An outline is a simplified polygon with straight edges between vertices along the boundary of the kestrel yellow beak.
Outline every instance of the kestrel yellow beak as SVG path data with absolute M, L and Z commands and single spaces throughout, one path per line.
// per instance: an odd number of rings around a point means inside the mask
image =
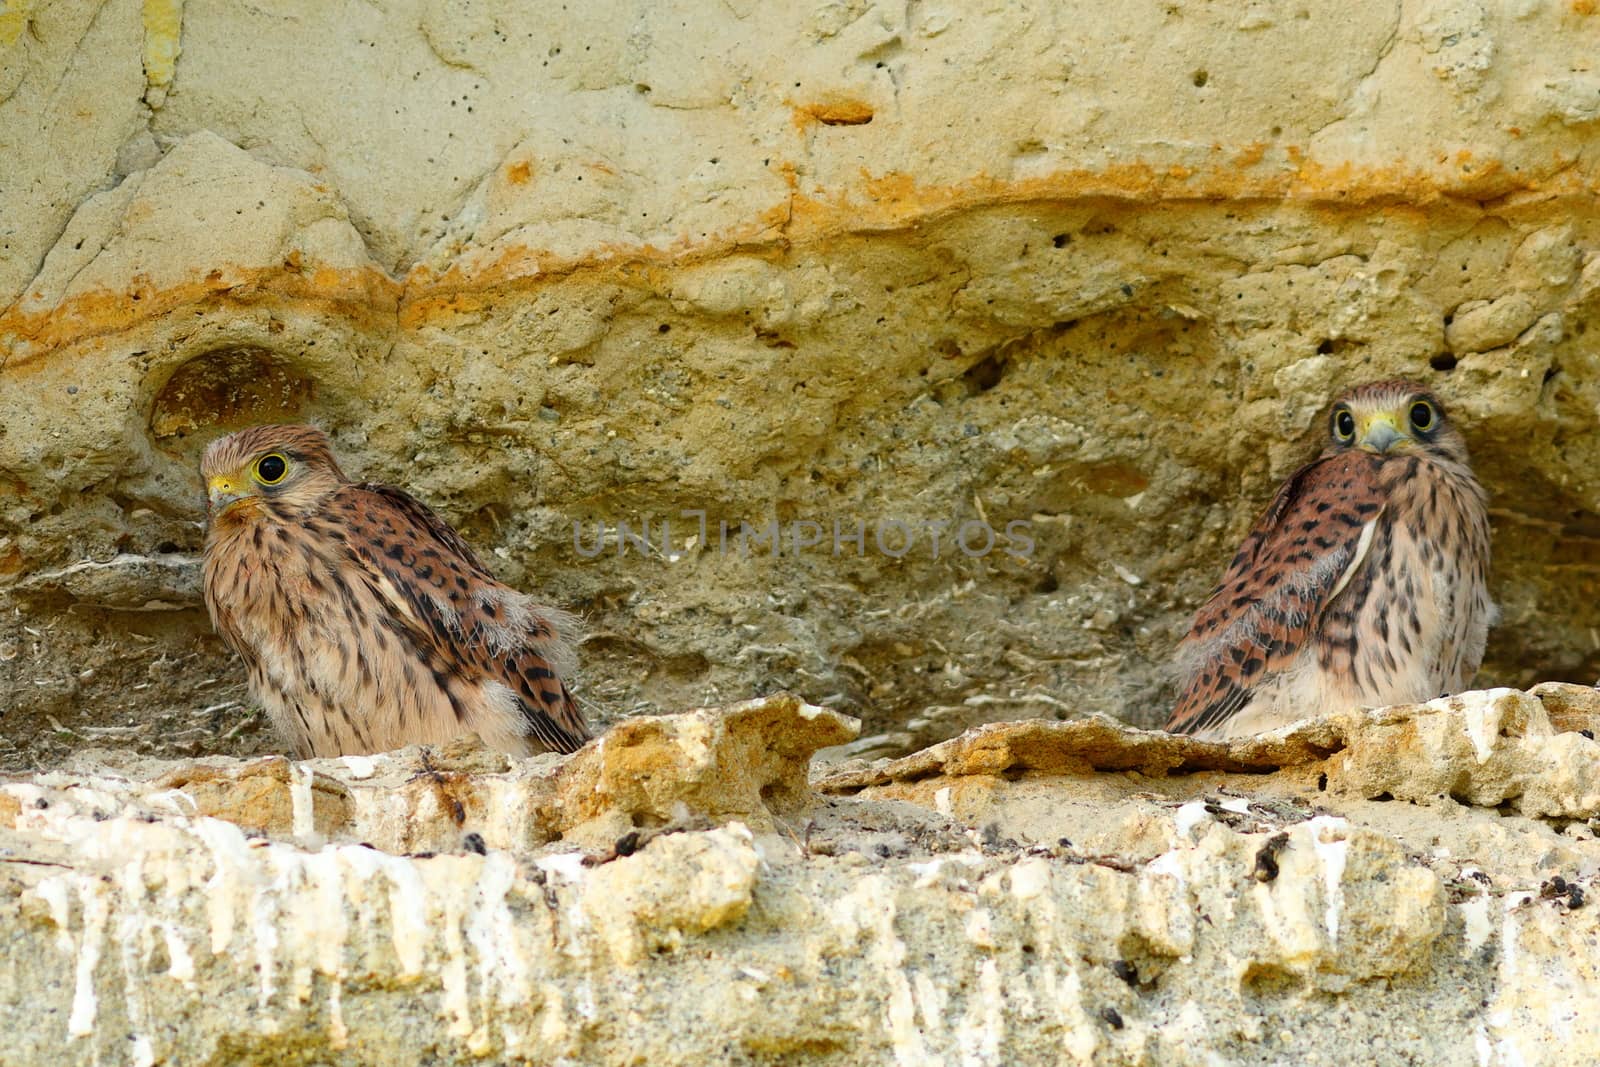
M 1379 412 L 1366 417 L 1358 427 L 1358 447 L 1366 451 L 1381 455 L 1394 450 L 1397 444 L 1410 441 L 1409 435 L 1401 428 L 1392 414 L 1385 412 Z
M 249 495 L 241 479 L 218 475 L 208 481 L 208 497 L 210 513 L 215 517 Z

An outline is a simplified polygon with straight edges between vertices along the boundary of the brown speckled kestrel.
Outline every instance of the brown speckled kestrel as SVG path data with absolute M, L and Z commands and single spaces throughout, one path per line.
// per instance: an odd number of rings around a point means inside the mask
M 1307 717 L 1357 707 L 1421 701 L 1461 690 L 1479 670 L 1488 630 L 1497 614 L 1486 587 L 1491 544 L 1484 493 L 1471 471 L 1464 441 L 1435 397 L 1422 386 L 1404 380 L 1363 385 L 1344 394 L 1331 409 L 1328 442 L 1320 457 L 1292 474 L 1247 536 L 1220 584 L 1197 613 L 1178 654 L 1186 682 L 1166 729 L 1219 740 L 1267 730 Z
M 352 483 L 342 472 L 322 431 L 306 426 L 263 425 L 216 440 L 206 450 L 201 466 L 209 497 L 208 532 L 204 556 L 204 595 L 215 629 L 248 665 L 251 690 L 300 757 L 364 754 L 476 732 L 488 745 L 511 754 L 576 750 L 590 735 L 565 682 L 573 657 L 563 632 L 571 619 L 496 581 L 458 534 L 420 502 L 394 487 Z

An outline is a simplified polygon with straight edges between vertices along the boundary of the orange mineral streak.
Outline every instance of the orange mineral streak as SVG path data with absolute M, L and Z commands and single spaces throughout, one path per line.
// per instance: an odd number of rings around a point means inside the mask
M 1539 173 L 1518 172 L 1463 151 L 1437 170 L 1316 163 L 1294 146 L 1285 146 L 1286 163 L 1263 164 L 1264 146 L 1250 143 L 1206 167 L 1127 163 L 1018 180 L 982 175 L 951 185 L 925 185 L 908 173 L 864 174 L 858 185 L 843 192 L 804 191 L 792 168 L 785 169 L 789 198 L 744 223 L 705 237 L 685 237 L 666 246 L 622 241 L 598 246 L 579 256 L 561 256 L 523 245 L 470 251 L 441 273 L 420 265 L 399 281 L 377 268 L 311 268 L 296 259 L 266 268 L 216 266 L 188 282 L 157 289 L 135 281 L 128 291 L 78 294 L 49 309 L 29 310 L 27 298 L 0 313 L 0 354 L 12 350 L 0 368 L 15 370 L 66 345 L 121 332 L 180 308 L 225 305 L 307 307 L 411 330 L 430 322 L 484 309 L 508 289 L 534 288 L 581 273 L 633 286 L 657 285 L 672 271 L 735 253 L 778 256 L 797 246 L 815 246 L 851 234 L 910 232 L 958 212 L 1010 205 L 1065 205 L 1092 199 L 1145 204 L 1193 202 L 1299 202 L 1313 208 L 1418 209 L 1447 203 L 1476 210 L 1483 201 L 1542 201 L 1562 197 L 1592 198 L 1600 189 L 1600 175 L 1557 158 Z
M 0 369 L 15 370 L 66 345 L 119 333 L 182 308 L 217 306 L 265 306 L 310 307 L 356 319 L 392 322 L 402 290 L 401 284 L 377 268 L 318 268 L 308 271 L 292 256 L 292 261 L 266 268 L 227 267 L 213 268 L 191 280 L 158 290 L 139 277 L 124 291 L 97 290 L 75 295 L 55 306 L 37 311 L 26 308 L 26 297 L 0 314 L 0 351 L 13 350 L 12 359 L 0 361 Z
M 791 105 L 792 113 L 791 120 L 796 129 L 803 133 L 809 128 L 819 124 L 827 126 L 856 126 L 870 124 L 874 117 L 874 108 L 861 100 L 844 99 L 795 105 Z
M 1261 141 L 1256 141 L 1238 147 L 1231 161 L 1233 166 L 1242 170 L 1259 164 L 1264 157 L 1268 146 L 1267 142 Z

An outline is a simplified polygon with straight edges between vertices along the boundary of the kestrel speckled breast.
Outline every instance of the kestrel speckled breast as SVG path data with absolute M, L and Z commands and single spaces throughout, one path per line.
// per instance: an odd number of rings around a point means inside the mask
M 1360 386 L 1343 395 L 1331 409 L 1328 444 L 1320 456 L 1290 476 L 1244 541 L 1220 584 L 1197 613 L 1178 654 L 1186 682 L 1166 729 L 1219 740 L 1267 730 L 1310 716 L 1357 707 L 1422 701 L 1463 689 L 1479 669 L 1488 629 L 1498 614 L 1486 590 L 1491 540 L 1484 495 L 1471 470 L 1464 441 L 1433 394 L 1413 382 L 1389 381 Z
M 414 744 L 441 742 L 474 731 L 490 746 L 511 754 L 576 750 L 590 735 L 565 682 L 573 658 L 564 631 L 572 619 L 496 581 L 458 534 L 425 506 L 396 488 L 351 482 L 340 469 L 322 432 L 309 426 L 256 426 L 211 443 L 200 466 L 209 493 L 208 530 L 204 558 L 204 595 L 215 629 L 248 665 L 251 690 L 300 757 L 363 754 Z

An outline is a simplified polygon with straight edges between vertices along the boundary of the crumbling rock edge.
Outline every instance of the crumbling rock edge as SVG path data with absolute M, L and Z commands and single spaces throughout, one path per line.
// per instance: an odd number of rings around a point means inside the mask
M 820 768 L 807 788 L 811 756 L 854 737 L 855 721 L 787 695 L 624 723 L 573 756 L 512 761 L 472 743 L 341 760 L 162 761 L 83 751 L 69 768 L 11 778 L 0 786 L 0 913 L 11 940 L 0 977 L 0 1010 L 19 1062 L 526 1062 L 1105 1063 L 1306 1062 L 1357 1041 L 1376 1063 L 1557 1063 L 1600 1053 L 1593 1009 L 1597 914 L 1587 901 L 1600 850 L 1586 821 L 1600 813 L 1591 727 L 1600 697 L 1578 686 L 1476 692 L 1412 707 L 1350 713 L 1225 747 L 1093 721 L 988 725 L 904 760 Z
M 1526 693 L 1508 689 L 1473 692 L 1416 705 L 1366 709 L 1300 722 L 1257 736 L 1222 743 L 1136 728 L 1099 715 L 1068 721 L 1035 720 L 987 724 L 903 758 L 837 769 L 817 780 L 816 787 L 827 794 L 850 795 L 870 787 L 942 776 L 1090 773 L 1096 771 L 1133 771 L 1152 776 L 1210 771 L 1232 774 L 1261 774 L 1324 765 L 1335 791 L 1422 801 L 1443 794 L 1485 807 L 1514 801 L 1526 815 L 1589 819 L 1600 811 L 1600 766 L 1600 747 L 1594 744 L 1594 729 L 1600 726 L 1600 693 L 1592 687 L 1544 682 Z

